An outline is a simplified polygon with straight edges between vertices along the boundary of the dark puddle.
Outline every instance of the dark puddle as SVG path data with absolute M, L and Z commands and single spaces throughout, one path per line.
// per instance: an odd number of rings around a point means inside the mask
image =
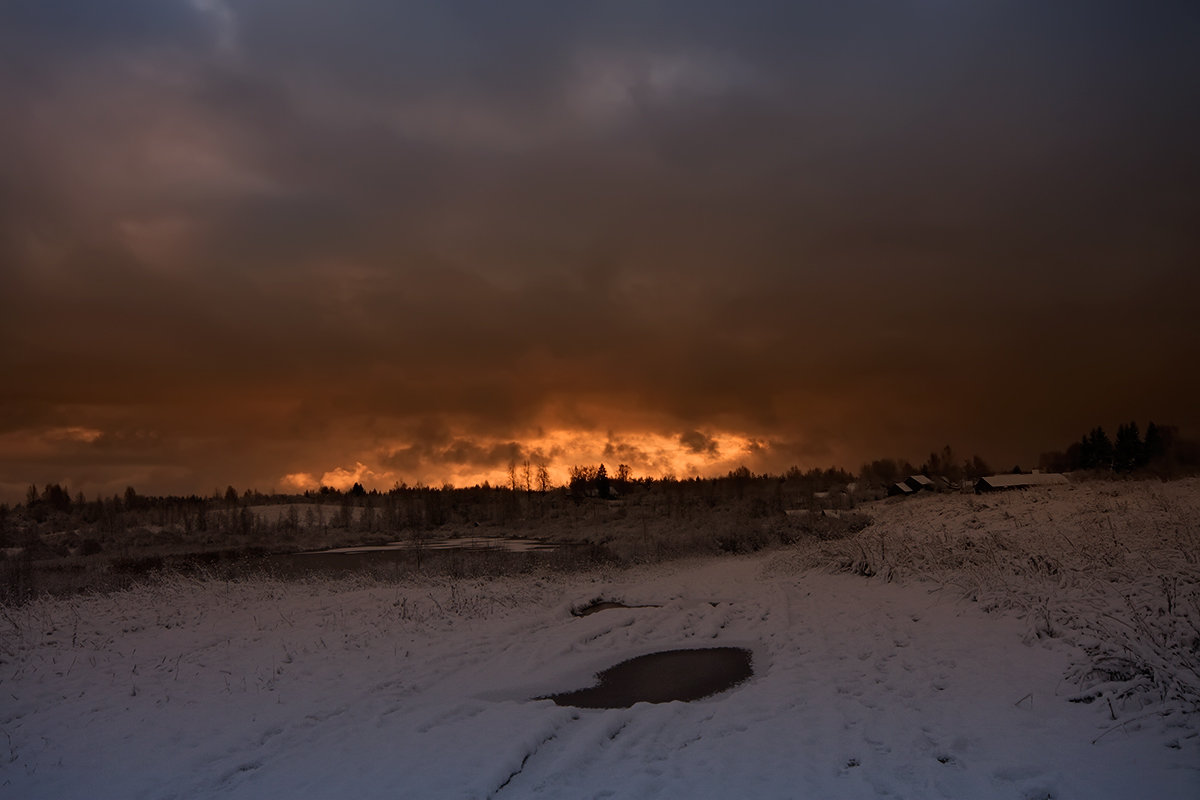
M 624 661 L 597 674 L 598 682 L 594 687 L 537 698 L 553 700 L 558 705 L 585 708 L 627 708 L 639 702 L 656 703 L 697 700 L 729 689 L 753 675 L 750 651 L 740 648 L 722 647 L 716 648 L 672 650 L 649 654 Z
M 575 616 L 580 617 L 607 610 L 618 609 L 653 608 L 658 608 L 662 606 L 650 604 L 638 605 L 630 605 L 615 601 L 595 600 L 582 607 L 572 609 L 571 613 Z

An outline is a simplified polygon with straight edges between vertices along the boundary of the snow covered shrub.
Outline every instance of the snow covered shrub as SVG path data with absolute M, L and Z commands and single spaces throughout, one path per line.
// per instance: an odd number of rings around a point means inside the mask
M 950 495 L 915 498 L 901 504 L 877 504 L 875 524 L 848 539 L 823 541 L 798 559 L 796 567 L 820 567 L 874 578 L 932 580 L 991 610 L 1014 611 L 1026 620 L 1028 639 L 1059 638 L 1078 647 L 1083 656 L 1069 676 L 1081 685 L 1084 700 L 1105 699 L 1116 711 L 1139 708 L 1147 702 L 1173 703 L 1194 713 L 1200 705 L 1200 479 L 1167 484 L 1145 482 L 1097 483 L 999 495 L 985 503 L 974 498 Z
M 803 538 L 815 538 L 819 540 L 840 540 L 866 529 L 872 521 L 870 516 L 860 511 L 838 510 L 815 510 L 788 514 L 786 528 L 780 533 L 785 543 L 789 544 Z
M 716 535 L 715 542 L 717 550 L 723 553 L 741 553 L 754 552 L 762 549 L 771 543 L 771 538 L 761 526 L 746 525 L 728 527 L 723 532 Z
M 6 557 L 1 554 L 0 570 L 2 575 L 2 583 L 0 583 L 0 604 L 17 604 L 31 599 L 35 592 L 35 581 L 32 560 L 32 554 L 28 548 L 23 548 L 19 552 Z
M 1192 711 L 1200 711 L 1200 583 L 1196 577 L 1164 576 L 1158 582 L 1148 581 L 1133 592 L 1112 591 L 1107 599 L 1108 612 L 1079 616 L 1079 628 L 1092 636 L 1082 636 L 1077 642 L 1088 656 L 1088 661 L 1076 666 L 1073 677 L 1083 685 L 1089 698 L 1104 698 L 1124 704 L 1145 695 L 1156 695 L 1160 701 L 1179 701 Z

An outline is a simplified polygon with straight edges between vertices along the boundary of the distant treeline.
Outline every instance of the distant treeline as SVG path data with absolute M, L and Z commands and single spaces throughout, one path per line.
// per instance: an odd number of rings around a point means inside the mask
M 597 499 L 606 501 L 639 497 L 652 500 L 655 508 L 668 514 L 732 503 L 752 505 L 754 515 L 813 505 L 835 506 L 883 495 L 887 486 L 914 474 L 945 478 L 948 486 L 966 485 L 994 471 L 979 455 L 960 459 L 947 444 L 918 465 L 903 459 L 878 459 L 863 465 L 856 474 L 838 467 L 803 470 L 795 466 L 781 474 L 756 474 L 744 466 L 712 478 L 635 477 L 628 465 L 619 464 L 611 474 L 605 464 L 572 466 L 566 486 L 553 486 L 544 465 L 510 464 L 506 484 L 464 487 L 397 484 L 388 490 L 367 489 L 359 482 L 347 490 L 326 486 L 295 495 L 229 487 L 206 496 L 146 496 L 129 487 L 121 494 L 89 500 L 61 485 L 29 486 L 24 503 L 13 508 L 0 504 L 0 547 L 14 544 L 14 515 L 40 524 L 55 516 L 69 527 L 105 532 L 126 530 L 135 516 L 139 524 L 181 528 L 187 533 L 234 532 L 248 535 L 319 527 L 364 530 L 428 529 L 450 523 L 504 523 L 541 516 L 549 509 Z M 1168 478 L 1200 469 L 1200 445 L 1181 436 L 1176 426 L 1149 424 L 1143 437 L 1136 423 L 1119 425 L 1114 441 L 1098 426 L 1063 451 L 1043 453 L 1038 464 L 1043 471 L 1145 472 Z M 255 506 L 297 505 L 267 522 L 247 509 Z
M 128 486 L 123 493 L 91 500 L 56 483 L 27 488 L 25 503 L 16 507 L 40 520 L 53 513 L 67 513 L 89 524 L 113 523 L 120 514 L 145 511 L 155 524 L 170 525 L 189 517 L 198 529 L 205 530 L 208 514 L 233 511 L 250 506 L 301 504 L 374 508 L 389 518 L 388 523 L 416 522 L 403 519 L 412 499 L 420 499 L 437 525 L 441 523 L 441 508 L 486 507 L 507 496 L 528 497 L 558 495 L 577 501 L 587 498 L 613 500 L 633 494 L 662 493 L 692 495 L 702 498 L 743 498 L 751 487 L 778 487 L 777 494 L 788 502 L 802 502 L 806 497 L 855 485 L 868 492 L 916 472 L 955 478 L 990 474 L 990 469 L 978 456 L 959 464 L 948 446 L 918 467 L 906 460 L 880 459 L 863 465 L 857 474 L 835 467 L 804 470 L 794 466 L 783 474 L 755 473 L 743 465 L 720 477 L 634 477 L 629 466 L 620 464 L 612 475 L 605 464 L 572 466 L 565 486 L 551 484 L 544 468 L 538 468 L 537 480 L 529 480 L 530 469 L 510 468 L 510 482 L 462 487 L 398 483 L 388 490 L 368 489 L 358 482 L 345 491 L 328 485 L 296 495 L 247 489 L 241 492 L 231 486 L 206 496 L 147 496 Z M 0 505 L 0 513 L 13 510 Z
M 756 475 L 744 467 L 715 478 L 635 478 L 621 466 L 612 478 L 603 464 L 593 467 L 574 467 L 568 485 L 542 488 L 536 483 L 496 486 L 486 484 L 463 488 L 397 485 L 386 491 L 367 489 L 357 482 L 347 491 L 326 487 L 300 494 L 263 493 L 250 489 L 240 492 L 231 486 L 208 496 L 144 496 L 130 486 L 123 494 L 89 500 L 57 484 L 29 488 L 25 503 L 14 508 L 0 506 L 0 547 L 48 546 L 48 534 L 62 534 L 52 545 L 60 552 L 108 552 L 114 546 L 139 546 L 143 543 L 287 543 L 308 540 L 315 534 L 370 536 L 427 531 L 445 526 L 477 526 L 536 527 L 555 521 L 563 523 L 594 521 L 623 507 L 649 518 L 683 521 L 705 518 L 717 510 L 746 519 L 766 519 L 798 506 L 851 507 L 857 498 L 845 489 L 855 476 L 840 469 L 791 470 L 783 476 Z
M 950 446 L 946 445 L 939 451 L 931 452 L 928 457 L 921 465 L 917 466 L 906 460 L 882 459 L 876 460 L 864 465 L 859 472 L 858 479 L 863 485 L 873 487 L 886 486 L 915 474 L 921 474 L 931 478 L 942 477 L 952 484 L 958 484 L 965 480 L 973 481 L 979 478 L 993 473 L 991 466 L 976 454 L 966 459 L 959 459 Z
M 535 525 L 550 519 L 585 519 L 596 515 L 587 509 L 591 503 L 631 502 L 642 513 L 686 521 L 718 510 L 760 520 L 792 508 L 850 508 L 860 501 L 884 496 L 889 484 L 917 472 L 957 481 L 991 472 L 978 456 L 960 462 L 947 446 L 917 467 L 905 460 L 879 459 L 863 465 L 857 474 L 835 467 L 802 470 L 796 466 L 781 474 L 755 474 L 743 465 L 722 476 L 706 478 L 635 477 L 627 465 L 619 464 L 611 474 L 605 464 L 573 466 L 566 485 L 553 486 L 544 467 L 511 464 L 506 484 L 465 487 L 396 484 L 389 490 L 366 489 L 360 482 L 346 490 L 325 486 L 299 494 L 264 493 L 251 488 L 240 492 L 231 485 L 206 496 L 147 496 L 128 486 L 123 493 L 89 500 L 61 485 L 29 486 L 24 503 L 13 508 L 0 505 L 0 547 L 29 545 L 40 532 L 69 531 L 60 548 L 87 553 L 115 541 L 137 543 L 129 531 L 172 531 L 186 541 L 223 542 L 233 538 L 290 542 L 313 532 L 352 532 L 358 534 L 429 530 L 448 525 Z
M 1125 473 L 1143 471 L 1164 477 L 1171 477 L 1200 468 L 1200 443 L 1183 438 L 1175 425 L 1158 425 L 1152 421 L 1147 425 L 1144 438 L 1136 422 L 1118 425 L 1114 440 L 1098 425 L 1064 450 L 1042 453 L 1038 464 L 1043 471 L 1058 472 L 1091 471 Z
M 837 468 L 789 471 L 784 475 L 754 474 L 745 466 L 713 478 L 633 477 L 628 467 L 622 464 L 611 478 L 605 465 L 571 467 L 569 483 L 558 487 L 546 481 L 492 485 L 487 482 L 470 487 L 410 485 L 400 482 L 388 490 L 368 489 L 358 482 L 346 490 L 325 486 L 298 494 L 264 493 L 252 488 L 240 492 L 232 486 L 207 496 L 147 496 L 129 487 L 121 494 L 90 500 L 58 484 L 28 487 L 25 502 L 14 509 L 0 505 L 0 523 L 15 512 L 40 522 L 54 516 L 67 517 L 89 526 L 116 530 L 124 527 L 130 514 L 156 526 L 184 525 L 188 530 L 205 531 L 212 525 L 239 527 L 245 509 L 264 506 L 311 506 L 313 519 L 281 517 L 278 525 L 348 527 L 349 518 L 369 517 L 372 528 L 436 527 L 449 522 L 504 522 L 513 517 L 534 515 L 550 503 L 578 504 L 591 499 L 615 500 L 637 496 L 662 497 L 668 510 L 694 501 L 706 505 L 770 495 L 774 506 L 798 503 L 818 492 L 826 492 L 854 481 L 855 475 Z

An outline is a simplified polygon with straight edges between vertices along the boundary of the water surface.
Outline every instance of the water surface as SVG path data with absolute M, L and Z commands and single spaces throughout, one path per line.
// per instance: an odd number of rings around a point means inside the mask
M 625 661 L 598 673 L 596 686 L 553 695 L 541 699 L 552 699 L 557 705 L 587 708 L 627 708 L 639 702 L 656 703 L 697 700 L 729 689 L 753 676 L 751 653 L 747 649 L 728 647 L 672 650 L 648 654 Z

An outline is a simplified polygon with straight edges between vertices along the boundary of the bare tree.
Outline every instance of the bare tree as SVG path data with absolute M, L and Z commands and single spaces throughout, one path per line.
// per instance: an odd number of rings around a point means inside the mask
M 625 484 L 629 483 L 632 477 L 631 468 L 625 464 L 619 464 L 616 475 L 616 480 L 619 485 L 623 487 Z

